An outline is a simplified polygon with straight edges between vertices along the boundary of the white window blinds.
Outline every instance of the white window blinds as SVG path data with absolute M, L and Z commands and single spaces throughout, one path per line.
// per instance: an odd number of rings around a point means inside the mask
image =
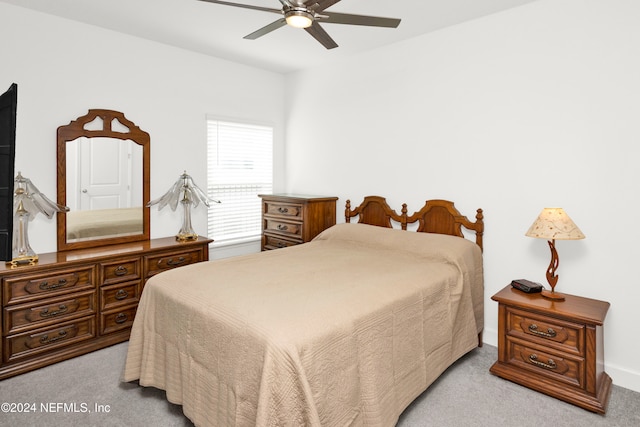
M 248 239 L 258 237 L 261 233 L 261 200 L 257 194 L 270 194 L 272 190 L 273 128 L 254 124 L 225 121 L 207 118 L 208 147 L 208 197 L 222 202 L 211 207 L 208 211 L 208 236 L 219 242 Z

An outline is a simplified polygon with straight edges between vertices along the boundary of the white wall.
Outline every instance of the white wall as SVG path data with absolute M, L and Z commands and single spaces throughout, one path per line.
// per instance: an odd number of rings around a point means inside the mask
M 16 140 L 16 170 L 32 180 L 51 200 L 56 200 L 56 129 L 95 108 L 119 110 L 151 136 L 151 199 L 160 197 L 186 169 L 200 186 L 206 186 L 206 114 L 271 123 L 275 128 L 275 188 L 283 187 L 283 155 L 284 101 L 282 95 L 285 80 L 282 75 L 244 66 L 110 31 L 0 3 L 0 41 L 0 91 L 4 91 L 14 82 L 18 84 L 18 102 Z M 56 221 L 40 215 L 30 225 L 30 244 L 37 253 L 56 251 Z M 177 234 L 181 224 L 181 211 L 151 209 L 151 237 L 163 237 Z M 198 208 L 193 211 L 193 225 L 197 233 L 206 234 L 206 210 Z
M 546 284 L 545 273 L 551 256 L 545 241 L 523 236 L 543 207 L 562 206 L 588 237 L 582 241 L 557 241 L 560 259 L 558 291 L 609 301 L 611 305 L 605 324 L 605 365 L 615 384 L 640 391 L 640 349 L 634 328 L 640 324 L 640 285 L 636 268 L 640 230 L 635 217 L 640 213 L 640 140 L 640 2 L 633 0 L 543 0 L 418 38 L 326 67 L 289 75 L 290 96 L 287 103 L 287 190 L 339 196 L 339 213 L 348 197 L 357 204 L 366 194 L 382 195 L 397 211 L 405 201 L 411 212 L 420 208 L 427 198 L 443 198 L 455 201 L 460 211 L 471 217 L 480 206 L 486 217 L 485 247 L 486 342 L 496 344 L 497 306 L 489 297 L 516 278 L 528 278 Z

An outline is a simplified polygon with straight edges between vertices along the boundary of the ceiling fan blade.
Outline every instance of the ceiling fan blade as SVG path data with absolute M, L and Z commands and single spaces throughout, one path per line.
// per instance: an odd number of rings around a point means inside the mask
M 242 38 L 246 39 L 254 40 L 271 32 L 286 25 L 286 19 L 282 18 L 277 20 L 258 30 Z
M 258 6 L 249 5 L 230 2 L 225 1 L 213 0 L 198 0 L 200 1 L 212 3 L 225 5 L 243 8 L 257 10 L 282 14 L 282 10 L 280 9 L 267 8 Z
M 327 17 L 326 18 L 321 15 L 316 18 L 323 23 L 328 23 L 343 24 L 356 25 L 380 27 L 395 28 L 401 23 L 401 19 L 390 18 L 369 16 L 326 12 Z
M 338 47 L 337 43 L 333 40 L 323 28 L 315 21 L 314 21 L 311 26 L 304 29 L 327 49 L 332 49 Z

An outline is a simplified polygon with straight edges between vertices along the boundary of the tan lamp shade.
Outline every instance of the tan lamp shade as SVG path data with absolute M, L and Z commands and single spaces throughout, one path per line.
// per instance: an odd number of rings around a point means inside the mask
M 584 239 L 585 236 L 578 227 L 564 211 L 562 208 L 544 208 L 535 221 L 526 233 L 527 237 L 542 238 L 552 240 L 575 240 Z

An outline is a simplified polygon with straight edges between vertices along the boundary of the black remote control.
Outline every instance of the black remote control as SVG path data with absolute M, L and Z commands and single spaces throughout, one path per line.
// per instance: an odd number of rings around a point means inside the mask
M 526 293 L 536 293 L 542 291 L 543 287 L 540 283 L 534 282 L 524 279 L 512 280 L 511 284 L 513 287 Z

